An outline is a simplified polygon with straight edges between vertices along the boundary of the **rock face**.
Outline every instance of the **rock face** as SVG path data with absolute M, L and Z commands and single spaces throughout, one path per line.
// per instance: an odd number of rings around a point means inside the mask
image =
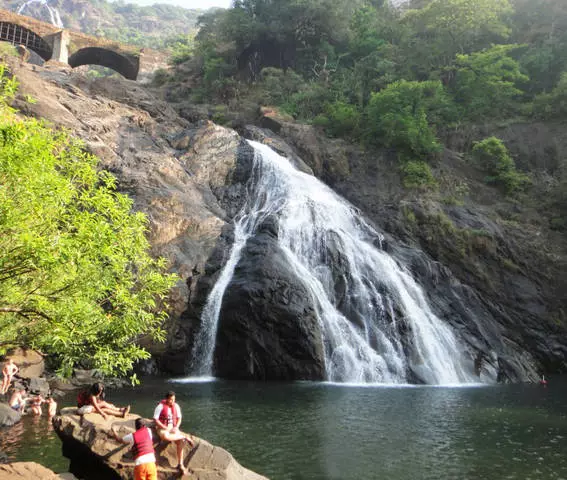
M 84 141 L 87 148 L 101 159 L 102 167 L 111 171 L 118 179 L 120 189 L 133 198 L 136 209 L 144 211 L 148 216 L 150 224 L 149 238 L 155 254 L 167 257 L 172 271 L 178 273 L 181 279 L 170 298 L 172 311 L 168 342 L 164 344 L 146 344 L 158 359 L 159 368 L 184 374 L 191 336 L 194 326 L 185 319 L 181 324 L 178 320 L 189 303 L 203 301 L 195 298 L 194 288 L 218 242 L 223 227 L 233 214 L 242 192 L 233 176 L 238 174 L 237 161 L 241 138 L 234 132 L 207 122 L 200 125 L 192 125 L 177 115 L 166 103 L 161 101 L 137 83 L 116 79 L 108 79 L 92 82 L 79 73 L 55 68 L 22 66 L 12 65 L 20 84 L 20 95 L 14 104 L 25 114 L 43 118 L 69 129 Z M 25 95 L 32 95 L 38 101 L 32 104 L 25 102 Z
M 63 443 L 63 454 L 71 459 L 70 470 L 83 478 L 90 480 L 113 480 L 133 478 L 134 461 L 130 447 L 117 442 L 112 436 L 110 431 L 111 425 L 121 436 L 134 432 L 134 421 L 138 416 L 130 415 L 125 419 L 114 418 L 106 421 L 98 414 L 87 414 L 81 423 L 81 417 L 76 414 L 76 408 L 66 408 L 61 411 L 61 415 L 54 418 L 53 423 L 56 431 Z M 190 474 L 181 478 L 199 480 L 266 480 L 266 478 L 242 467 L 226 450 L 212 445 L 201 439 L 196 439 L 196 447 L 190 452 L 186 452 L 185 465 L 191 470 Z M 176 445 L 156 440 L 155 445 L 159 480 L 171 480 L 180 478 L 176 459 Z M 154 429 L 153 438 L 158 439 Z
M 237 267 L 223 299 L 215 355 L 215 372 L 226 378 L 249 378 L 267 380 L 309 379 L 314 380 L 325 378 L 324 353 L 320 328 L 308 291 L 289 270 L 284 254 L 276 243 L 277 225 L 273 222 L 268 221 L 259 227 L 257 235 L 249 240 L 242 253 L 242 258 Z

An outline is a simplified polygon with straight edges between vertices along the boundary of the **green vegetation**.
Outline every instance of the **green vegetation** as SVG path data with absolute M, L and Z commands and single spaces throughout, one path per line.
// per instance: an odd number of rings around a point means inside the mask
M 498 118 L 506 118 L 518 113 L 521 107 L 521 99 L 523 92 L 517 86 L 528 82 L 529 78 L 520 72 L 520 63 L 509 56 L 519 47 L 515 45 L 498 45 L 486 50 L 468 55 L 457 55 L 455 62 L 454 98 L 458 105 L 466 106 L 463 110 L 463 116 L 474 121 L 482 121 L 485 117 Z
M 502 187 L 507 194 L 512 194 L 517 192 L 529 182 L 529 178 L 525 175 L 520 173 L 516 170 L 515 162 L 511 157 L 506 147 L 502 141 L 496 137 L 492 136 L 474 144 L 472 152 L 475 159 L 479 164 L 488 174 L 486 178 L 487 183 L 493 183 Z
M 19 345 L 35 348 L 49 355 L 62 375 L 70 375 L 74 367 L 95 368 L 105 375 L 127 375 L 135 362 L 150 355 L 135 342 L 142 335 L 149 335 L 158 340 L 164 340 L 162 325 L 166 317 L 166 295 L 176 280 L 175 276 L 166 274 L 165 260 L 151 258 L 146 237 L 147 220 L 142 213 L 132 213 L 132 200 L 116 191 L 116 179 L 107 172 L 97 170 L 97 159 L 84 151 L 80 143 L 63 131 L 55 131 L 41 121 L 21 118 L 8 106 L 7 101 L 16 94 L 17 82 L 0 67 L 0 344 L 2 350 Z
M 437 81 L 418 82 L 402 80 L 389 85 L 383 90 L 373 94 L 366 110 L 368 124 L 366 136 L 368 142 L 397 148 L 399 152 L 415 155 L 419 157 L 426 157 L 439 151 L 441 147 L 431 125 L 431 118 L 445 102 L 445 94 L 441 83 Z
M 276 2 L 265 0 L 237 0 L 231 9 L 210 11 L 198 19 L 199 32 L 192 42 L 175 44 L 175 63 L 190 62 L 191 70 L 199 73 L 193 80 L 189 102 L 226 105 L 221 118 L 227 123 L 243 112 L 255 112 L 260 105 L 274 106 L 299 121 L 321 126 L 330 137 L 343 137 L 371 148 L 387 148 L 396 150 L 403 182 L 409 188 L 437 185 L 432 171 L 443 148 L 443 135 L 451 129 L 463 130 L 475 124 L 499 124 L 531 118 L 565 119 L 567 114 L 567 8 L 562 0 L 412 0 L 406 8 L 397 8 L 382 0 L 283 0 Z M 525 185 L 525 178 L 513 166 L 505 167 L 508 156 L 500 156 L 498 171 L 488 172 L 492 182 L 511 194 Z M 460 203 L 459 196 L 448 195 L 447 202 Z
M 403 164 L 401 168 L 403 184 L 407 188 L 414 188 L 426 190 L 429 189 L 433 189 L 437 187 L 437 182 L 428 164 L 422 161 L 408 161 Z

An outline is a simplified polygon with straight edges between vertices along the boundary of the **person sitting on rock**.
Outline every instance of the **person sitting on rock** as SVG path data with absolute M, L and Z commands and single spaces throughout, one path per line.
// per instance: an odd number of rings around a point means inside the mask
M 136 431 L 132 434 L 128 434 L 123 437 L 119 436 L 113 427 L 112 432 L 115 439 L 120 442 L 126 444 L 131 444 L 134 455 L 135 462 L 134 475 L 134 480 L 157 480 L 157 472 L 155 452 L 153 445 L 151 430 L 145 426 L 142 418 L 135 419 L 135 427 Z
M 78 399 L 78 414 L 83 415 L 89 413 L 97 412 L 106 420 L 109 415 L 125 418 L 130 409 L 130 406 L 120 408 L 103 400 L 104 385 L 98 381 L 87 391 L 79 392 Z
M 180 406 L 175 401 L 175 393 L 172 391 L 168 391 L 164 398 L 157 406 L 153 416 L 159 437 L 164 441 L 176 443 L 177 451 L 178 468 L 182 471 L 183 474 L 187 474 L 188 470 L 183 463 L 184 456 L 183 447 L 186 442 L 192 449 L 194 442 L 191 436 L 180 431 L 179 428 L 182 418 Z
M 55 416 L 57 412 L 57 403 L 53 397 L 49 397 L 47 400 L 48 410 L 48 417 L 51 418 Z
M 12 381 L 13 377 L 19 370 L 16 364 L 14 363 L 12 358 L 10 358 L 3 368 L 2 372 L 3 376 L 3 380 L 0 393 L 2 394 L 6 394 L 9 388 Z
M 26 390 L 22 388 L 23 389 L 16 389 L 13 393 L 10 399 L 9 403 L 10 407 L 21 414 L 24 412 L 26 402 L 25 398 L 26 394 Z
M 33 415 L 41 416 L 42 414 L 42 410 L 41 405 L 46 402 L 42 395 L 38 395 L 32 399 L 31 406 L 31 410 Z

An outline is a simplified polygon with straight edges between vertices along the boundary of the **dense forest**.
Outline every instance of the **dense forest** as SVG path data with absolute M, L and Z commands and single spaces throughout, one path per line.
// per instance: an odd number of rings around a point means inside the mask
M 199 32 L 193 45 L 177 52 L 176 63 L 187 63 L 169 82 L 178 81 L 187 70 L 199 72 L 189 92 L 192 101 L 217 105 L 214 120 L 221 121 L 231 118 L 230 111 L 256 111 L 259 104 L 275 106 L 298 121 L 321 125 L 330 137 L 342 137 L 369 147 L 395 148 L 398 153 L 400 169 L 407 188 L 436 189 L 436 180 L 431 170 L 442 149 L 444 131 L 465 129 L 467 125 L 524 121 L 558 121 L 567 117 L 567 4 L 560 0 L 415 0 L 397 7 L 381 0 L 281 0 L 236 0 L 231 9 L 211 11 L 199 18 Z M 498 138 L 490 136 L 476 143 L 469 153 L 486 172 L 486 181 L 499 187 L 505 195 L 514 196 L 529 187 L 531 178 L 518 170 L 504 143 Z M 566 229 L 567 190 L 564 175 L 558 172 L 566 167 L 559 162 L 552 173 L 557 183 L 549 199 L 558 212 L 550 221 L 555 229 Z

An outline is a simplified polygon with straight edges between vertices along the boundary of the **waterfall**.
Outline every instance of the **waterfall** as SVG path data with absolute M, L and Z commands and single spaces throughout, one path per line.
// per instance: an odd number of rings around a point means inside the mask
M 65 28 L 59 14 L 58 8 L 52 7 L 48 4 L 48 0 L 28 0 L 19 7 L 16 13 L 22 15 L 24 11 L 29 5 L 34 3 L 38 3 L 46 8 L 49 14 L 51 23 L 59 28 Z
M 228 260 L 208 298 L 202 314 L 201 328 L 197 336 L 193 356 L 194 374 L 211 376 L 214 350 L 222 299 L 240 258 L 243 247 L 259 226 L 269 215 L 278 218 L 278 242 L 299 282 L 303 282 L 313 301 L 323 337 L 327 380 L 334 382 L 363 383 L 407 383 L 415 379 L 428 384 L 449 384 L 475 382 L 472 359 L 462 353 L 464 349 L 450 327 L 433 313 L 421 288 L 406 269 L 378 246 L 381 236 L 362 217 L 354 207 L 314 177 L 297 170 L 285 159 L 265 145 L 249 141 L 255 152 L 253 172 L 248 184 L 248 195 L 245 204 L 235 220 L 234 242 Z

